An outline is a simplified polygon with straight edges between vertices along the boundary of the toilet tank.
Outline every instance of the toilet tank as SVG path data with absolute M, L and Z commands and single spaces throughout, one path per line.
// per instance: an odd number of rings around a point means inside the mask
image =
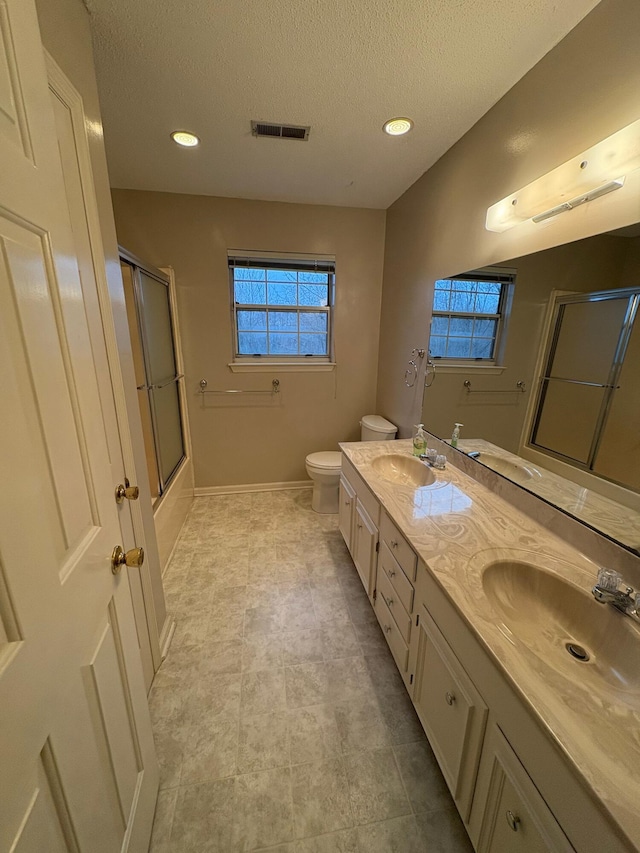
M 395 438 L 397 433 L 397 427 L 386 419 L 378 415 L 364 415 L 360 422 L 361 430 L 361 441 L 374 441 L 391 440 Z

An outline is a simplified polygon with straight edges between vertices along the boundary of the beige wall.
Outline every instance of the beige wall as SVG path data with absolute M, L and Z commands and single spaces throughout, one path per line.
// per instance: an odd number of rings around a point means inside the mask
M 36 0 L 39 23 L 43 45 L 81 95 L 86 119 L 86 125 L 109 291 L 111 299 L 120 359 L 120 368 L 124 383 L 129 430 L 121 439 L 123 445 L 128 445 L 128 455 L 136 460 L 137 478 L 127 469 L 127 473 L 133 483 L 137 479 L 141 490 L 140 502 L 132 512 L 139 512 L 139 527 L 143 530 L 144 544 L 146 554 L 143 584 L 148 601 L 147 614 L 150 630 L 158 634 L 152 642 L 156 644 L 168 627 L 155 529 L 147 480 L 144 446 L 136 395 L 136 390 L 117 245 L 102 132 L 102 126 L 93 59 L 89 17 L 81 0 Z M 132 547 L 133 543 L 125 543 L 124 547 Z
M 483 438 L 514 453 L 518 453 L 529 397 L 534 391 L 534 374 L 543 327 L 552 290 L 585 292 L 620 287 L 623 270 L 633 241 L 621 237 L 598 236 L 508 261 L 507 266 L 517 271 L 513 301 L 506 331 L 506 343 L 503 362 L 505 370 L 499 375 L 485 373 L 480 370 L 457 368 L 455 374 L 439 370 L 431 387 L 425 390 L 422 417 L 429 431 L 448 440 L 456 421 L 465 424 L 460 434 L 464 438 Z M 516 391 L 516 381 L 525 381 L 527 390 L 525 394 Z M 471 380 L 475 392 L 469 395 L 463 385 L 465 379 Z M 491 392 L 483 395 L 478 389 L 487 389 Z M 491 393 L 496 390 L 513 393 Z
M 637 49 L 640 42 L 640 4 L 635 0 L 604 0 L 388 210 L 378 380 L 378 409 L 401 427 L 401 435 L 408 435 L 419 416 L 422 396 L 421 381 L 408 390 L 401 381 L 411 347 L 427 346 L 434 279 L 497 262 L 629 224 L 640 219 L 640 170 L 628 175 L 624 189 L 538 226 L 528 223 L 500 234 L 485 231 L 484 224 L 487 207 L 631 122 L 639 117 L 640 66 Z
M 358 439 L 360 416 L 376 411 L 375 402 L 385 217 L 384 211 L 265 202 L 124 190 L 112 191 L 119 242 L 130 251 L 156 266 L 174 266 L 176 279 L 195 470 L 196 488 L 307 480 L 303 461 L 309 452 L 337 449 L 338 441 Z M 335 344 L 337 368 L 334 372 L 282 372 L 233 374 L 227 366 L 233 357 L 227 255 L 227 249 L 336 254 Z M 279 378 L 281 393 L 276 397 L 247 397 L 231 399 L 209 395 L 204 400 L 197 394 L 199 380 L 206 377 L 209 389 L 269 389 L 273 378 Z

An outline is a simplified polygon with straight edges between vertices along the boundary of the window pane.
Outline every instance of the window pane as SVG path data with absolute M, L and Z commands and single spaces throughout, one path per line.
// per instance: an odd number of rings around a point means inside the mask
M 260 311 L 251 311 L 239 310 L 237 313 L 238 330 L 250 330 L 254 331 L 259 330 L 266 330 L 267 326 L 266 319 L 266 312 Z
M 434 300 L 433 311 L 449 311 L 449 306 L 450 296 L 449 292 L 439 291 L 437 290 L 434 295 Z
M 448 280 L 436 280 L 435 285 L 436 290 L 450 290 L 452 282 Z
M 298 288 L 298 300 L 300 305 L 311 306 L 324 307 L 328 305 L 328 286 L 300 284 Z
M 455 312 L 467 312 L 472 313 L 475 309 L 475 297 L 474 293 L 470 292 L 453 291 L 451 295 L 451 310 Z
M 297 312 L 273 311 L 269 311 L 269 331 L 284 331 L 297 333 L 298 329 L 298 317 Z
M 308 272 L 299 271 L 298 276 L 299 283 L 307 283 L 328 284 L 328 273 Z
M 266 300 L 266 288 L 264 282 L 235 281 L 235 302 L 242 304 L 265 304 Z
M 239 332 L 238 336 L 239 342 L 239 353 L 248 355 L 255 354 L 267 354 L 267 337 L 266 333 L 250 332 Z
M 300 318 L 300 330 L 306 332 L 327 332 L 327 313 L 315 313 L 301 312 L 299 316 Z
M 452 289 L 457 291 L 461 291 L 471 293 L 475 293 L 477 289 L 477 283 L 472 281 L 460 280 L 452 280 Z
M 327 344 L 327 336 L 322 334 L 300 334 L 300 354 L 328 355 Z
M 247 280 L 264 281 L 265 277 L 265 269 L 253 268 L 234 267 L 234 280 L 242 279 Z
M 295 284 L 281 283 L 276 283 L 270 282 L 268 285 L 268 301 L 270 305 L 296 305 L 296 297 L 297 287 Z
M 431 329 L 431 335 L 447 335 L 448 331 L 449 319 L 448 317 L 439 317 L 435 316 L 432 318 Z
M 449 358 L 468 358 L 470 355 L 470 350 L 471 338 L 449 338 L 447 344 L 446 356 Z
M 478 292 L 485 293 L 496 294 L 499 296 L 501 289 L 502 284 L 495 282 L 497 283 L 489 282 L 478 282 Z
M 492 358 L 493 346 L 494 343 L 492 339 L 482 338 L 473 338 L 471 346 L 471 358 Z
M 495 338 L 497 327 L 497 320 L 489 320 L 476 318 L 474 328 L 474 336 Z
M 447 341 L 446 337 L 439 337 L 431 336 L 429 343 L 429 349 L 432 357 L 444 357 L 446 353 L 446 347 Z
M 479 313 L 489 313 L 494 314 L 498 313 L 499 301 L 499 295 L 479 293 L 477 297 L 477 304 L 476 311 Z
M 450 320 L 449 335 L 458 337 L 462 336 L 469 337 L 472 335 L 474 322 L 473 318 L 458 318 L 452 317 Z
M 269 333 L 269 344 L 270 354 L 289 355 L 298 355 L 298 339 L 297 334 L 279 333 Z
M 267 281 L 272 282 L 282 282 L 297 283 L 297 272 L 294 270 L 266 270 L 267 277 Z

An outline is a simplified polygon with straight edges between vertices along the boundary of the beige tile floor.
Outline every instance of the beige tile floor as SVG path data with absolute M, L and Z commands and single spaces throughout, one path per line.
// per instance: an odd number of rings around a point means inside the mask
M 151 846 L 152 853 L 235 853 L 254 850 L 293 853 L 471 853 L 471 847 L 337 527 L 337 516 L 320 516 L 310 509 L 310 490 L 196 498 L 165 578 L 168 606 L 178 621 L 170 652 L 157 674 L 149 701 L 161 771 L 161 785 Z

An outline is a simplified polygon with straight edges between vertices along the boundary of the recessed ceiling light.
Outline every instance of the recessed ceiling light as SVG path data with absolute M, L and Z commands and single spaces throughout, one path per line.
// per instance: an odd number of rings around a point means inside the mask
M 170 134 L 174 142 L 183 147 L 194 147 L 198 145 L 200 141 L 196 135 L 186 131 L 175 131 Z
M 405 134 L 411 130 L 413 126 L 413 122 L 411 119 L 404 117 L 397 117 L 389 120 L 384 124 L 383 129 L 386 133 L 393 136 L 397 136 Z

